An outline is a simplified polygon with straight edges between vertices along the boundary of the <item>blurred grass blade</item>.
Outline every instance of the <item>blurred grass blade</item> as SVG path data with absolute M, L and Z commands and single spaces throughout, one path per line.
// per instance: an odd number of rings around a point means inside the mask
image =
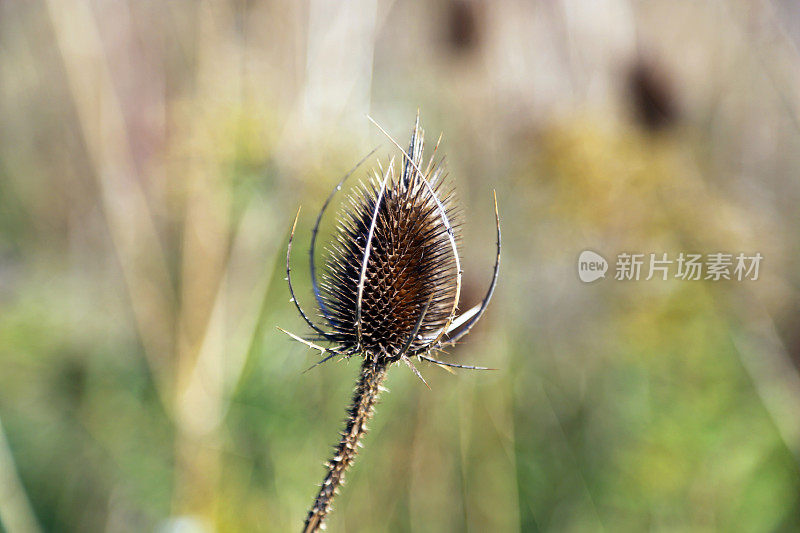
M 0 421 L 0 530 L 4 529 L 10 533 L 37 533 L 41 530 L 32 509 L 24 488 L 18 476 L 15 465 L 5 434 L 1 419 Z

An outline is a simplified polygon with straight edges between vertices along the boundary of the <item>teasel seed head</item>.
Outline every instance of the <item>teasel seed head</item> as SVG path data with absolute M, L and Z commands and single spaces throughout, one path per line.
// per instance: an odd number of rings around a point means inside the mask
M 407 150 L 403 148 L 371 118 L 373 122 L 403 154 L 396 172 L 393 158 L 385 168 L 379 163 L 368 182 L 355 189 L 339 214 L 335 238 L 327 249 L 326 267 L 321 285 L 317 283 L 315 260 L 316 240 L 322 218 L 333 197 L 347 179 L 375 150 L 362 159 L 339 183 L 322 206 L 313 229 L 309 256 L 311 281 L 321 316 L 327 321 L 330 331 L 325 331 L 308 317 L 295 297 L 291 279 L 291 250 L 298 214 L 292 227 L 287 250 L 286 271 L 291 300 L 304 321 L 325 341 L 337 345 L 327 348 L 284 330 L 290 337 L 328 355 L 315 364 L 320 364 L 335 356 L 359 355 L 375 363 L 388 364 L 401 360 L 423 379 L 411 362 L 411 356 L 445 367 L 472 369 L 486 368 L 443 362 L 431 357 L 431 352 L 455 345 L 480 320 L 494 292 L 499 272 L 501 244 L 500 221 L 495 194 L 495 217 L 497 233 L 497 252 L 492 279 L 483 301 L 457 317 L 462 275 L 459 253 L 459 213 L 455 203 L 453 188 L 447 184 L 442 157 L 437 160 L 436 156 L 441 136 L 423 170 L 424 133 L 420 127 L 418 114 Z
M 410 158 L 404 158 L 397 173 L 393 161 L 384 169 L 373 171 L 370 181 L 352 192 L 348 204 L 339 216 L 335 239 L 329 250 L 322 285 L 323 313 L 333 331 L 332 338 L 347 351 L 358 352 L 371 359 L 392 362 L 400 358 L 409 339 L 415 337 L 405 350 L 412 354 L 426 345 L 423 339 L 432 338 L 445 326 L 454 311 L 458 277 L 457 252 L 453 244 L 459 240 L 453 189 L 447 185 L 441 160 L 437 164 L 432 157 L 423 177 L 417 170 L 423 167 L 423 132 L 416 124 L 408 151 Z
M 337 345 L 329 349 L 282 329 L 291 337 L 327 355 L 317 365 L 335 356 L 363 356 L 361 370 L 347 415 L 346 425 L 331 460 L 326 463 L 327 474 L 304 522 L 304 532 L 315 532 L 322 528 L 338 489 L 361 444 L 390 365 L 401 359 L 424 382 L 411 361 L 411 355 L 446 368 L 487 369 L 439 361 L 430 356 L 431 351 L 453 345 L 468 332 L 481 317 L 493 294 L 499 272 L 501 236 L 496 198 L 497 252 L 492 280 L 483 301 L 456 318 L 461 286 L 461 266 L 458 253 L 458 216 L 452 188 L 447 185 L 441 158 L 436 160 L 436 149 L 423 170 L 423 135 L 417 115 L 409 146 L 406 151 L 378 126 L 403 153 L 396 173 L 394 160 L 373 173 L 370 180 L 353 191 L 339 216 L 335 238 L 329 248 L 321 288 L 317 284 L 314 252 L 321 219 L 333 196 L 361 163 L 342 179 L 323 205 L 312 232 L 310 259 L 311 281 L 319 308 L 331 331 L 325 331 L 310 319 L 296 300 L 291 280 L 291 250 L 297 218 L 293 224 L 287 250 L 286 271 L 291 300 L 306 323 L 324 340 Z

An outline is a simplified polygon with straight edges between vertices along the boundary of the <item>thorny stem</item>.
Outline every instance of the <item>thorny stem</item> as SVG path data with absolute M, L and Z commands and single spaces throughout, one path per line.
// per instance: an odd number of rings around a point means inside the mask
M 345 472 L 354 460 L 361 440 L 367 431 L 366 422 L 372 415 L 381 389 L 381 385 L 386 378 L 387 368 L 385 363 L 376 362 L 369 357 L 365 357 L 353 396 L 352 405 L 348 408 L 346 426 L 333 456 L 326 464 L 328 470 L 318 494 L 305 520 L 304 533 L 315 532 L 322 528 L 326 517 L 330 510 L 339 486 L 344 483 Z

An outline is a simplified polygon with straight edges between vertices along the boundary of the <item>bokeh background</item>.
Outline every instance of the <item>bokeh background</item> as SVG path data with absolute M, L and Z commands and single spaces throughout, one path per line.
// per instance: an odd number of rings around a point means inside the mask
M 368 114 L 405 143 L 418 108 L 430 142 L 443 132 L 442 148 L 463 205 L 464 310 L 480 300 L 489 282 L 495 252 L 491 189 L 497 190 L 505 237 L 499 289 L 482 323 L 446 360 L 495 367 L 495 372 L 446 371 L 421 364 L 430 391 L 405 368 L 394 368 L 367 441 L 329 520 L 330 531 L 796 531 L 800 529 L 800 110 L 800 7 L 791 0 L 402 1 L 4 1 L 0 3 L 0 528 L 11 533 L 45 531 L 118 532 L 298 531 L 322 475 L 359 367 L 356 361 L 330 362 L 305 374 L 318 355 L 277 332 L 276 326 L 307 333 L 288 299 L 283 265 L 290 224 L 302 203 L 294 257 L 298 299 L 312 309 L 306 252 L 316 211 L 339 178 L 375 146 L 383 161 L 395 150 L 367 119 Z M 587 248 L 613 261 L 618 252 L 760 252 L 764 257 L 758 281 L 578 281 L 575 260 Z M 329 238 L 334 216 L 324 220 L 322 240 Z

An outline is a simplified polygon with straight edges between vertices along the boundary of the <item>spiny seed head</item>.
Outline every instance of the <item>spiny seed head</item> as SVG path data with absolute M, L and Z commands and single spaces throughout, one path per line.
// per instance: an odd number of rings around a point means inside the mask
M 365 358 L 348 413 L 347 424 L 332 459 L 328 462 L 328 474 L 306 519 L 304 531 L 316 531 L 322 527 L 338 488 L 344 481 L 344 473 L 356 455 L 390 363 L 401 360 L 425 383 L 409 356 L 447 367 L 482 369 L 486 368 L 447 363 L 430 357 L 428 352 L 456 343 L 480 319 L 494 292 L 500 265 L 500 220 L 495 196 L 495 216 L 497 227 L 497 254 L 491 283 L 483 301 L 456 319 L 455 315 L 460 294 L 461 278 L 452 190 L 445 190 L 442 161 L 435 162 L 433 155 L 423 171 L 423 135 L 417 117 L 408 149 L 404 150 L 384 131 L 403 156 L 396 175 L 393 160 L 372 175 L 371 180 L 350 195 L 349 204 L 339 215 L 335 239 L 329 249 L 321 292 L 317 283 L 314 265 L 314 252 L 320 221 L 333 195 L 355 169 L 346 175 L 322 206 L 312 233 L 309 261 L 312 285 L 323 317 L 327 320 L 332 331 L 328 333 L 312 322 L 295 299 L 291 279 L 291 249 L 297 217 L 292 227 L 287 248 L 286 265 L 287 283 L 292 300 L 304 321 L 326 341 L 337 344 L 335 348 L 325 348 L 284 330 L 291 337 L 327 355 L 317 365 L 337 355 L 349 356 L 357 354 Z
M 446 183 L 441 158 L 436 163 L 433 158 L 423 167 L 423 134 L 417 119 L 408 150 L 395 174 L 394 160 L 384 169 L 374 170 L 368 183 L 356 188 L 339 215 L 335 239 L 329 248 L 322 285 L 322 312 L 333 330 L 332 339 L 346 351 L 389 362 L 397 360 L 416 329 L 417 333 L 407 350 L 411 354 L 425 349 L 447 323 L 454 309 L 457 296 L 457 262 L 454 247 L 457 240 L 453 191 Z

